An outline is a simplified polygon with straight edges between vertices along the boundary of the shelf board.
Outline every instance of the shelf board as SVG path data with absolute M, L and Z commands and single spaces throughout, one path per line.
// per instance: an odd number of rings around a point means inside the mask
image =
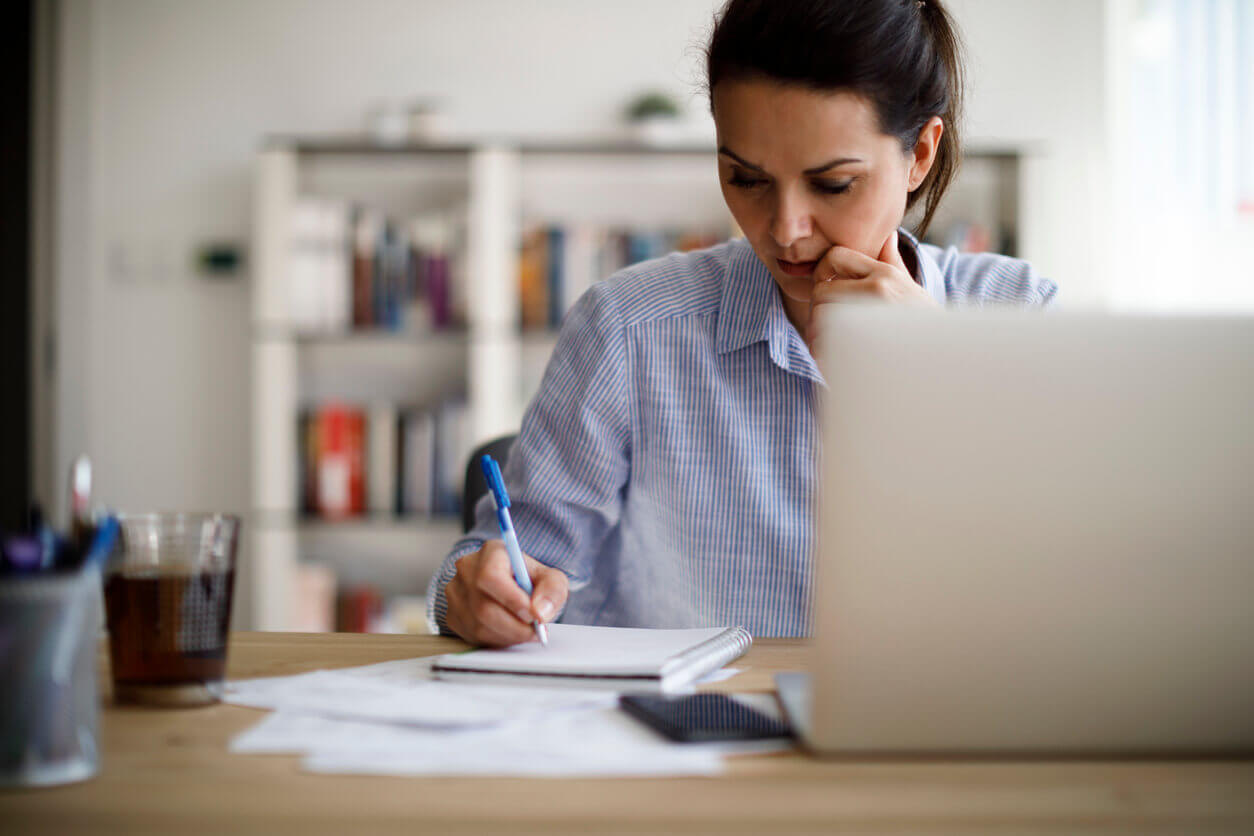
M 451 155 L 467 155 L 476 150 L 494 147 L 517 151 L 522 154 L 603 155 L 714 155 L 715 149 L 712 145 L 689 143 L 671 145 L 640 142 L 625 138 L 611 138 L 592 140 L 534 140 L 514 141 L 488 138 L 476 143 L 455 142 L 441 143 L 406 142 L 393 144 L 377 142 L 361 136 L 296 137 L 275 136 L 265 139 L 266 148 L 287 149 L 303 155 L 386 156 Z
M 253 330 L 254 340 L 290 341 L 302 346 L 307 345 L 321 346 L 345 344 L 349 345 L 398 344 L 412 345 L 462 343 L 468 342 L 469 332 L 464 328 L 455 328 L 425 331 L 394 331 L 386 329 L 364 329 L 313 331 L 278 325 L 256 325 Z
M 401 515 L 368 515 L 341 519 L 328 519 L 299 516 L 295 518 L 297 527 L 301 532 L 315 535 L 334 533 L 376 533 L 405 534 L 446 533 L 455 529 L 460 534 L 460 516 L 454 515 L 411 516 Z
M 454 528 L 460 533 L 460 516 L 451 514 L 426 516 L 413 515 L 371 514 L 334 519 L 309 516 L 291 512 L 257 510 L 253 512 L 249 520 L 250 524 L 269 529 L 297 529 L 301 534 L 344 533 L 390 533 L 394 534 L 411 533 L 446 532 Z
M 460 517 L 446 516 L 427 517 L 382 515 L 333 520 L 311 519 L 293 513 L 273 512 L 253 512 L 250 524 L 275 530 L 291 530 L 296 534 L 298 559 L 301 563 L 322 565 L 331 568 L 342 583 L 371 583 L 387 594 L 422 594 L 445 556 L 462 533 Z
M 517 151 L 524 155 L 642 155 L 651 156 L 674 155 L 686 156 L 713 155 L 717 150 L 711 143 L 689 142 L 671 144 L 642 142 L 627 136 L 578 139 L 526 140 L 488 137 L 478 141 L 420 142 L 382 143 L 362 135 L 295 136 L 278 135 L 266 138 L 263 143 L 265 148 L 288 149 L 303 155 L 348 156 L 463 156 L 484 148 L 501 148 Z M 964 144 L 964 155 L 970 157 L 1003 158 L 1041 155 L 1045 150 L 1038 142 L 1009 142 L 993 137 L 970 137 Z
M 541 329 L 524 329 L 519 331 L 519 338 L 522 343 L 551 343 L 555 342 L 560 332 L 560 328 L 545 328 Z

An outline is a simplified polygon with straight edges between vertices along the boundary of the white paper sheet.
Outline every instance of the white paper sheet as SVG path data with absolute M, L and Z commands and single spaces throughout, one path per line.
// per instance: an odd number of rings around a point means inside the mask
M 335 671 L 319 671 L 293 676 L 230 682 L 226 702 L 276 710 L 230 743 L 232 753 L 287 753 L 303 755 L 303 767 L 313 772 L 402 775 L 488 775 L 574 777 L 707 775 L 720 773 L 725 755 L 788 748 L 787 740 L 725 744 L 677 744 L 666 740 L 615 708 L 618 695 L 606 692 L 447 683 L 429 679 L 430 659 L 410 659 Z M 766 694 L 742 699 L 770 712 L 775 701 Z
M 295 676 L 229 682 L 223 701 L 258 708 L 293 711 L 336 718 L 440 728 L 490 726 L 535 715 L 585 706 L 613 705 L 614 695 L 599 691 L 474 686 L 429 680 L 429 660 L 405 660 L 345 670 L 311 672 Z

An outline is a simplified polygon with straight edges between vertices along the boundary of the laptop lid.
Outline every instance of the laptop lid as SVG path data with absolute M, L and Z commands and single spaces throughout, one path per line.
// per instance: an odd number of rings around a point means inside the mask
M 1226 751 L 1254 749 L 1254 430 L 1254 321 L 1245 318 L 1122 316 L 992 310 L 938 313 L 843 305 L 827 310 L 820 364 L 830 388 L 825 393 L 810 745 L 821 750 L 851 752 Z

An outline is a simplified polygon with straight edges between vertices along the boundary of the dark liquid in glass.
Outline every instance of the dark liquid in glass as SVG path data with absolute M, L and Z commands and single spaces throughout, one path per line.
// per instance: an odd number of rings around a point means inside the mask
M 123 573 L 110 575 L 105 582 L 105 598 L 113 674 L 116 685 L 145 685 L 162 686 L 221 681 L 224 676 L 234 570 L 226 572 L 197 572 L 185 574 L 155 574 Z

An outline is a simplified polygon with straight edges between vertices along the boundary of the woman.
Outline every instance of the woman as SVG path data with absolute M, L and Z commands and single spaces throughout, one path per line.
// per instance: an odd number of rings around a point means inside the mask
M 993 255 L 964 255 L 921 244 L 899 225 L 907 209 L 924 199 L 924 231 L 958 165 L 958 118 L 962 75 L 954 24 L 938 0 L 730 0 L 721 13 L 707 50 L 708 88 L 718 139 L 718 163 L 724 198 L 746 239 L 630 267 L 587 292 L 568 314 L 537 398 L 528 409 L 505 470 L 516 528 L 535 587 L 530 600 L 514 582 L 488 503 L 480 504 L 477 528 L 455 546 L 429 588 L 431 615 L 438 628 L 482 645 L 507 645 L 533 639 L 531 620 L 660 627 L 743 624 L 757 635 L 802 635 L 809 625 L 816 400 L 823 381 L 815 364 L 818 308 L 857 299 L 916 305 L 999 302 L 1039 305 L 1050 303 L 1057 288 L 1022 261 Z

